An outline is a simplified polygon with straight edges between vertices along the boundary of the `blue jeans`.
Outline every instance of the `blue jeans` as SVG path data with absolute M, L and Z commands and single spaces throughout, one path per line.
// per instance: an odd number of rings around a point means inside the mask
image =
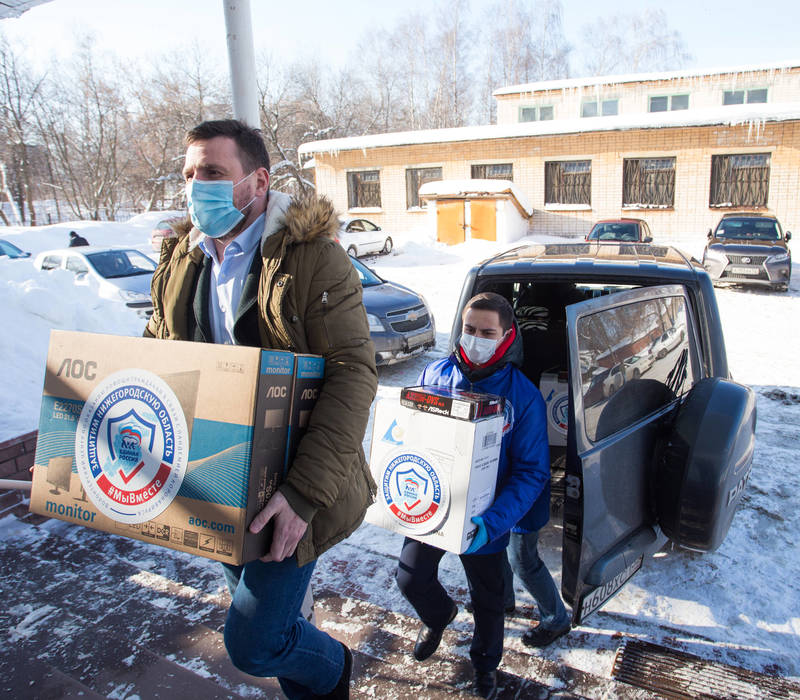
M 539 609 L 540 625 L 545 629 L 560 629 L 567 625 L 570 619 L 550 573 L 538 553 L 538 531 L 523 534 L 512 532 L 507 550 L 512 570 L 522 581 L 528 591 L 535 600 Z
M 300 611 L 304 595 L 314 569 L 315 561 L 300 568 L 292 556 L 281 562 L 262 562 L 258 559 L 243 566 L 222 565 L 232 600 L 225 625 L 224 640 L 230 659 L 238 669 L 255 676 L 277 677 L 284 694 L 291 700 L 305 699 L 331 692 L 338 682 L 344 667 L 344 652 L 342 644 L 318 629 L 303 618 Z

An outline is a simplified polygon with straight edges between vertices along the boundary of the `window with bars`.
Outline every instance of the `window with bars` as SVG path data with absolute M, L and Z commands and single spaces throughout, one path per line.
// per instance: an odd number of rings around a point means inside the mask
M 623 159 L 623 206 L 636 207 L 661 207 L 666 208 L 674 206 L 675 176 L 675 157 L 663 158 Z
M 762 207 L 767 206 L 770 171 L 770 153 L 752 154 L 714 155 L 712 159 L 709 206 L 715 207 L 753 206 Z
M 554 161 L 545 163 L 545 204 L 572 204 L 591 205 L 591 160 L 583 161 Z
M 504 163 L 502 164 L 480 164 L 471 166 L 471 179 L 488 179 L 509 180 L 513 181 L 513 163 Z
M 750 103 L 767 103 L 767 88 L 755 88 L 746 90 L 742 89 L 738 90 L 723 91 L 723 105 L 732 105 Z
M 376 170 L 372 171 L 347 172 L 348 199 L 348 208 L 370 208 L 381 207 L 381 203 L 379 171 Z
M 649 98 L 649 112 L 659 112 L 680 110 L 684 110 L 688 109 L 689 103 L 689 94 L 680 94 L 678 95 L 656 96 Z
M 418 208 L 421 206 L 419 196 L 419 189 L 425 182 L 437 181 L 442 179 L 442 167 L 429 167 L 427 168 L 408 168 L 406 171 L 406 183 L 407 209 Z

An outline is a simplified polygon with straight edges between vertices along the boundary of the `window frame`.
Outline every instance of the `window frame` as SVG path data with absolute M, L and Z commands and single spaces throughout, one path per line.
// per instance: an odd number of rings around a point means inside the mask
M 677 160 L 676 156 L 661 156 L 657 157 L 635 157 L 623 159 L 622 205 L 622 209 L 673 209 L 675 205 L 675 189 Z M 659 167 L 657 164 L 671 161 L 672 168 Z M 664 192 L 659 196 L 658 187 L 664 188 Z M 630 177 L 636 177 L 638 182 L 631 182 Z M 663 172 L 667 175 L 657 175 Z M 645 194 L 649 197 L 640 196 Z
M 582 100 L 581 103 L 580 118 L 589 118 L 601 116 L 617 116 L 619 113 L 619 98 L 615 97 L 616 98 L 610 98 L 587 100 Z M 586 108 L 591 105 L 594 105 L 594 114 L 586 114 Z M 614 112 L 606 112 L 607 105 L 614 103 Z
M 709 208 L 734 208 L 738 207 L 763 208 L 768 207 L 771 172 L 771 152 L 761 152 L 757 153 L 744 153 L 712 154 L 709 187 Z M 737 165 L 734 159 L 754 159 L 762 157 L 766 163 L 759 165 L 754 162 L 749 166 L 745 161 Z M 734 180 L 735 170 L 741 172 L 742 180 Z M 758 169 L 762 171 L 760 176 L 754 171 Z M 747 194 L 755 195 L 747 198 Z
M 676 93 L 672 94 L 658 94 L 649 96 L 648 101 L 648 113 L 657 113 L 673 111 L 681 111 L 689 109 L 689 93 Z M 662 110 L 653 110 L 652 105 L 653 101 L 659 99 L 666 99 L 666 108 Z M 675 97 L 686 97 L 686 106 L 676 108 L 672 105 Z
M 592 159 L 582 159 L 580 160 L 562 160 L 544 161 L 545 173 L 544 202 L 545 206 L 583 206 L 591 208 L 592 183 Z M 579 170 L 579 166 L 586 166 L 586 170 Z M 557 184 L 552 179 L 556 177 L 560 180 Z M 560 199 L 573 201 L 556 201 Z
M 722 102 L 723 106 L 730 106 L 748 104 L 767 104 L 769 97 L 769 91 L 768 87 L 752 87 L 750 88 L 741 88 L 729 90 L 723 90 L 723 98 Z M 751 93 L 760 93 L 764 92 L 764 100 L 757 100 L 751 99 Z M 742 97 L 742 101 L 728 101 L 728 96 L 738 95 L 739 93 Z
M 542 104 L 540 105 L 520 105 L 518 109 L 518 123 L 527 123 L 539 121 L 549 121 L 554 119 L 554 104 Z M 532 111 L 535 116 L 531 119 L 523 119 L 523 113 L 526 111 Z M 541 115 L 541 109 L 551 109 L 551 116 L 544 118 Z
M 471 164 L 470 171 L 471 179 L 507 180 L 508 180 L 513 182 L 513 162 L 509 162 L 507 163 L 479 163 Z M 508 176 L 504 175 L 495 175 L 485 174 L 476 176 L 476 168 L 485 168 L 483 169 L 508 166 L 510 172 Z
M 346 171 L 348 203 L 348 210 L 361 209 L 381 209 L 380 169 L 365 169 L 363 170 Z M 360 193 L 359 188 L 365 188 L 373 183 L 366 184 L 360 181 L 365 175 L 374 176 L 376 180 L 377 200 L 377 204 L 373 202 L 362 202 L 359 198 Z M 359 180 L 359 182 L 354 181 Z
M 419 198 L 419 188 L 427 182 L 442 180 L 443 176 L 443 171 L 442 166 L 415 166 L 405 168 L 406 196 L 406 210 L 417 210 L 423 208 Z M 416 188 L 413 181 L 415 173 L 421 173 L 425 171 L 429 171 L 427 176 L 416 177 Z M 434 176 L 430 171 L 438 171 L 438 174 Z

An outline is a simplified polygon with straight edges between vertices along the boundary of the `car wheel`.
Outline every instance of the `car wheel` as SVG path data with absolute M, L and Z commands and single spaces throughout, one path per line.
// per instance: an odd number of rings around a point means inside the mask
M 662 349 L 657 352 L 656 357 L 659 360 L 663 359 L 666 355 L 667 351 L 663 349 Z
M 357 257 L 357 248 L 353 245 L 352 245 L 347 248 L 347 254 L 352 257 Z
M 382 251 L 384 254 L 388 254 L 392 251 L 393 247 L 393 242 L 391 238 L 392 237 L 387 237 Z
M 633 372 L 633 379 L 636 380 L 640 379 L 641 375 L 641 373 L 639 369 L 634 367 Z

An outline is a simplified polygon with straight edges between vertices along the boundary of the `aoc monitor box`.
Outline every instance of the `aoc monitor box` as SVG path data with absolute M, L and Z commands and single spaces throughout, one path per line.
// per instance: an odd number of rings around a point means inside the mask
M 271 496 L 285 474 L 296 357 L 292 353 L 248 347 L 52 331 L 47 359 L 30 507 L 33 512 L 232 564 L 240 564 L 262 556 L 272 538 L 269 527 L 254 536 L 246 527 Z
M 470 519 L 484 512 L 494 500 L 497 471 L 504 421 L 503 413 L 472 421 L 437 414 L 404 406 L 396 400 L 383 399 L 376 404 L 371 445 L 370 468 L 378 489 L 376 500 L 367 510 L 366 518 L 368 522 L 453 553 L 461 554 L 469 547 L 477 529 Z

